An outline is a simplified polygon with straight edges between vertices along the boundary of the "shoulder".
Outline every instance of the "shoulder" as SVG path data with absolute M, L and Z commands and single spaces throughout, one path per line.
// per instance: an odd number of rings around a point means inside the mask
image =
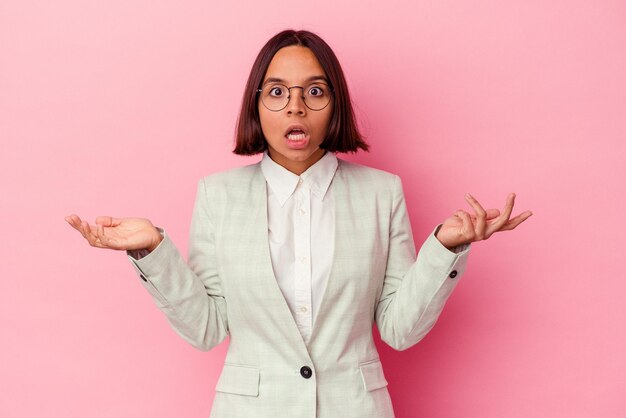
M 395 174 L 379 169 L 339 159 L 338 160 L 338 173 L 344 180 L 350 184 L 361 184 L 365 185 L 370 189 L 374 188 L 375 189 L 381 188 L 387 190 L 392 189 L 401 185 L 400 178 Z
M 248 165 L 234 168 L 218 172 L 202 177 L 198 182 L 197 198 L 213 210 L 223 210 L 234 202 L 255 200 L 250 196 L 260 190 L 259 186 L 263 184 L 264 179 L 258 163 Z
M 234 168 L 208 175 L 200 179 L 200 183 L 206 188 L 215 189 L 224 189 L 241 187 L 241 186 L 246 185 L 253 181 L 260 175 L 262 175 L 260 168 L 259 162 Z

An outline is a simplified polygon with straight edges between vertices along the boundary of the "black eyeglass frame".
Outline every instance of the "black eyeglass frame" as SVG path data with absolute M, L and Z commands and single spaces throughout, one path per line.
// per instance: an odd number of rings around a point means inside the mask
M 266 105 L 261 97 L 260 99 L 264 107 L 265 107 L 270 111 L 274 112 L 278 112 L 284 110 L 289 104 L 291 97 L 291 88 L 300 88 L 304 92 L 305 87 L 295 85 L 295 86 L 288 87 L 283 84 L 274 84 L 277 85 L 284 86 L 288 91 L 289 93 L 286 104 L 280 109 L 275 110 L 271 109 Z M 323 107 L 319 109 L 314 109 L 309 106 L 306 101 L 303 93 L 301 96 L 303 102 L 307 108 L 313 111 L 320 111 L 324 109 L 329 105 L 331 101 L 334 96 L 334 89 L 329 85 L 325 83 L 314 83 L 317 84 L 323 84 L 329 87 L 329 91 L 331 95 L 329 99 L 327 104 Z M 257 95 L 263 91 L 263 87 L 256 90 Z

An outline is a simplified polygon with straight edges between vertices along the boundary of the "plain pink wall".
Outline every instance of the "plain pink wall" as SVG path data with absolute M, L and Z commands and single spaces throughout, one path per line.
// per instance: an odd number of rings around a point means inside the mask
M 228 2 L 18 0 L 0 3 L 0 233 L 0 322 L 0 417 L 207 417 L 228 342 L 207 353 L 195 350 L 176 335 L 141 286 L 124 254 L 90 248 L 62 219 L 72 211 L 93 221 L 97 215 L 142 216 L 167 229 L 184 255 L 187 250 L 187 236 L 197 180 L 206 174 L 259 160 L 231 155 L 234 126 L 246 76 L 260 47 L 273 34 L 289 26 L 316 31 L 330 43 L 342 63 L 372 153 L 346 157 L 402 176 L 418 247 L 435 225 L 460 208 L 469 209 L 462 196 L 469 191 L 488 207 L 502 208 L 508 191 L 518 193 L 515 215 L 529 208 L 535 215 L 517 229 L 474 244 L 466 273 L 432 332 L 419 345 L 398 353 L 377 339 L 397 417 L 623 417 L 626 368 L 624 237 L 626 130 L 626 4 L 622 1 L 404 1 Z

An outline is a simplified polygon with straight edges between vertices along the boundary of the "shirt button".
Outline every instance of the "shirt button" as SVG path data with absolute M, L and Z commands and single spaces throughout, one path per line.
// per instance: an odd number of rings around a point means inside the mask
M 312 376 L 312 371 L 310 367 L 306 366 L 304 366 L 300 369 L 300 373 L 303 378 L 308 379 Z
M 457 275 L 458 274 L 456 270 L 453 270 L 449 275 L 450 278 L 455 278 Z
M 300 215 L 304 215 L 305 213 L 305 212 L 301 207 L 298 211 L 299 216 Z
M 304 306 L 300 308 L 300 311 L 304 313 L 307 312 L 307 307 L 304 307 Z
M 300 186 L 303 182 L 303 179 L 301 178 L 299 178 L 298 183 Z
M 300 258 L 300 262 L 302 263 L 306 263 L 308 261 L 308 257 L 304 256 Z

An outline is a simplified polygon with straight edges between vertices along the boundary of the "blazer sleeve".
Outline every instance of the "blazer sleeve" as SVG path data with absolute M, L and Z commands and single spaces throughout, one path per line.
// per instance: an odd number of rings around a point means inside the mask
M 217 269 L 214 233 L 204 181 L 199 181 L 190 229 L 188 264 L 183 258 L 164 230 L 160 229 L 164 239 L 152 252 L 127 251 L 127 255 L 141 279 L 142 284 L 152 296 L 157 306 L 166 316 L 173 329 L 184 339 L 199 350 L 207 351 L 222 342 L 229 333 L 227 316 L 226 303 Z
M 387 264 L 382 291 L 375 312 L 375 320 L 383 341 L 397 350 L 405 350 L 418 342 L 431 330 L 439 316 L 448 298 L 464 273 L 470 248 L 470 243 L 454 248 L 458 253 L 448 250 L 435 236 L 435 232 L 442 225 L 438 225 L 425 241 L 416 258 L 413 238 L 400 178 L 395 175 Z

